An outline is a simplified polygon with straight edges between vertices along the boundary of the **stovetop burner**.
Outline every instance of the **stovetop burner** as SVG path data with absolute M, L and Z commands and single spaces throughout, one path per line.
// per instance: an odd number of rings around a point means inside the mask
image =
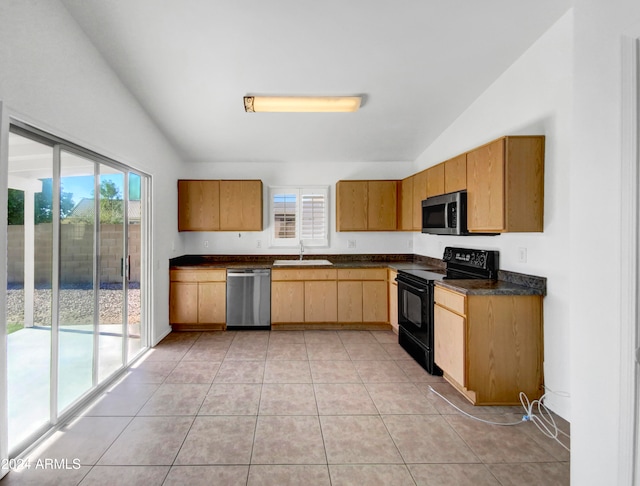
M 403 269 L 398 272 L 401 273 L 408 274 L 419 279 L 427 281 L 435 281 L 442 280 L 446 277 L 444 274 L 422 269 Z

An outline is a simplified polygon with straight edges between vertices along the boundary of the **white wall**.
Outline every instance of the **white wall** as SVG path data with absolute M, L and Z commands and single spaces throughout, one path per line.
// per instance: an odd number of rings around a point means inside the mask
M 230 179 L 243 178 L 261 179 L 263 183 L 263 197 L 265 219 L 262 232 L 221 232 L 181 233 L 179 238 L 187 254 L 297 254 L 298 249 L 269 248 L 269 227 L 267 223 L 268 207 L 268 187 L 282 185 L 325 185 L 330 187 L 329 229 L 329 248 L 305 248 L 305 255 L 315 254 L 360 253 L 413 253 L 413 233 L 391 232 L 335 232 L 335 183 L 341 179 L 399 179 L 411 173 L 412 163 L 333 163 L 302 164 L 294 162 L 246 163 L 231 163 L 193 164 L 189 171 L 190 176 L 194 178 Z M 348 240 L 355 240 L 356 248 L 348 248 Z M 204 241 L 208 241 L 208 247 L 204 246 Z M 260 240 L 261 248 L 257 247 Z
M 548 293 L 544 300 L 545 382 L 549 389 L 560 392 L 570 392 L 570 345 L 569 336 L 570 262 L 568 258 L 569 238 L 569 177 L 571 146 L 572 94 L 572 40 L 573 30 L 572 13 L 568 12 L 550 29 L 449 127 L 417 160 L 417 169 L 430 166 L 504 135 L 534 134 L 545 135 L 545 208 L 543 233 L 508 234 L 496 236 L 445 237 L 417 234 L 414 243 L 416 253 L 441 258 L 443 246 L 457 246 L 499 250 L 501 269 L 547 277 Z M 548 406 L 568 420 L 571 416 L 571 400 L 551 393 L 547 400 Z M 527 249 L 527 263 L 519 262 L 518 255 L 520 247 Z
M 143 171 L 153 176 L 153 199 L 154 229 L 153 247 L 155 275 L 153 279 L 154 300 L 154 341 L 168 330 L 168 260 L 171 255 L 165 236 L 177 233 L 176 192 L 176 181 L 180 163 L 176 154 L 136 101 L 124 87 L 61 4 L 51 0 L 3 0 L 0 5 L 0 98 L 9 112 L 18 118 Z M 6 238 L 6 225 L 0 225 L 0 238 Z
M 628 405 L 621 402 L 621 365 L 630 369 L 634 363 L 620 363 L 622 345 L 634 345 L 623 341 L 629 327 L 636 325 L 621 314 L 621 254 L 621 234 L 620 207 L 630 203 L 620 198 L 622 184 L 621 139 L 622 38 L 626 33 L 640 38 L 640 3 L 636 0 L 575 0 L 574 129 L 571 175 L 570 221 L 572 258 L 570 269 L 571 301 L 571 375 L 573 400 L 572 423 L 572 481 L 579 485 L 628 484 L 624 476 L 618 476 L 619 457 L 627 457 L 626 451 L 619 446 L 618 435 L 631 427 L 620 413 Z M 591 265 L 594 261 L 599 263 L 595 274 Z

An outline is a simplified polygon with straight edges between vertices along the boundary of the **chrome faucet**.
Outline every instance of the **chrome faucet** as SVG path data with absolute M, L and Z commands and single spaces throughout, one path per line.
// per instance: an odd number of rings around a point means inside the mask
M 304 249 L 303 240 L 300 240 L 299 243 L 300 247 L 300 251 L 299 260 L 302 261 L 303 259 Z

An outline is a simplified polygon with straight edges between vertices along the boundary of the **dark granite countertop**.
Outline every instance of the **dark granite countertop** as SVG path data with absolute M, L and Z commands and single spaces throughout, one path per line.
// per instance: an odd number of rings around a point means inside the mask
M 442 260 L 418 255 L 406 254 L 350 254 L 328 255 L 305 255 L 304 260 L 325 259 L 331 261 L 333 266 L 319 265 L 291 265 L 274 267 L 273 262 L 280 259 L 297 260 L 297 255 L 186 255 L 170 259 L 170 269 L 217 268 L 278 268 L 287 269 L 314 268 L 389 268 L 397 271 L 402 270 L 417 269 L 435 271 L 443 274 L 446 266 Z M 500 270 L 496 281 L 482 280 L 440 280 L 435 284 L 466 295 L 546 295 L 546 278 Z
M 445 288 L 467 295 L 545 295 L 545 290 L 539 288 L 524 286 L 501 280 L 468 280 L 444 280 L 435 282 L 436 285 Z
M 170 260 L 170 268 L 174 269 L 199 267 L 204 268 L 319 268 L 388 268 L 397 269 L 435 267 L 445 268 L 443 262 L 435 259 L 409 254 L 343 254 L 335 255 L 331 254 L 315 255 L 305 255 L 304 261 L 321 260 L 328 260 L 333 263 L 330 267 L 326 265 L 290 265 L 274 267 L 273 262 L 277 260 L 298 260 L 297 255 L 185 255 Z

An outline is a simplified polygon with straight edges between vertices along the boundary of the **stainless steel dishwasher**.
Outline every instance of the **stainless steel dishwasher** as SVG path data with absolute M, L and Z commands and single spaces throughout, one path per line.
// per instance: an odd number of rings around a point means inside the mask
M 270 269 L 227 269 L 226 300 L 226 320 L 227 328 L 236 329 L 250 328 L 255 329 L 270 329 L 271 325 L 271 273 Z

